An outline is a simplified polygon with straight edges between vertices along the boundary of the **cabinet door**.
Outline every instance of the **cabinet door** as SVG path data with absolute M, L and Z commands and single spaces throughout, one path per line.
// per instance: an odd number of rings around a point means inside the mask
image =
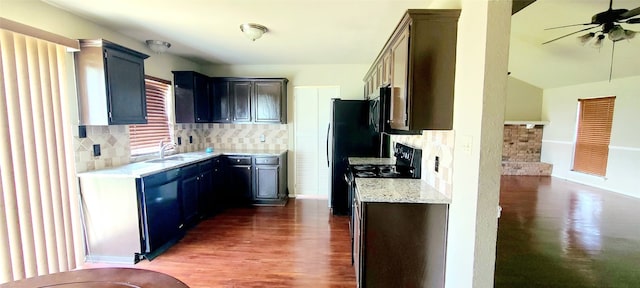
M 247 81 L 232 81 L 230 89 L 231 91 L 233 106 L 233 122 L 251 122 L 251 82 Z
M 193 95 L 194 99 L 195 118 L 195 122 L 200 123 L 206 123 L 211 122 L 211 96 L 209 92 L 208 81 L 209 83 L 208 77 L 198 73 L 194 73 L 194 91 Z
M 196 222 L 198 218 L 198 185 L 199 175 L 197 174 L 182 179 L 181 184 L 181 197 L 182 217 L 184 225 L 190 226 Z
M 212 187 L 214 187 L 213 192 L 213 208 L 216 213 L 225 209 L 229 204 L 229 200 L 227 196 L 228 195 L 226 186 L 225 175 L 225 170 L 224 166 L 220 165 L 215 165 L 213 169 L 212 176 Z
M 212 122 L 221 123 L 226 123 L 231 122 L 231 118 L 230 93 L 230 82 L 222 80 L 215 80 L 211 83 L 212 105 Z
M 277 123 L 281 122 L 281 110 L 282 92 L 283 86 L 281 81 L 256 81 L 254 84 L 254 122 L 273 122 Z
M 109 118 L 109 124 L 146 124 L 146 100 L 144 74 L 144 64 L 143 59 L 123 52 L 111 49 L 105 48 L 105 68 L 107 76 L 107 95 Z
M 251 203 L 253 197 L 252 192 L 252 172 L 251 165 L 234 165 L 228 167 L 229 177 L 231 181 L 228 186 L 228 192 L 231 199 L 230 200 L 231 204 L 235 206 L 242 205 L 246 205 Z
M 386 85 L 391 83 L 391 55 L 389 51 L 388 50 L 384 53 L 383 60 L 383 66 L 382 85 Z
M 200 178 L 198 182 L 198 193 L 197 197 L 198 201 L 198 215 L 202 218 L 207 215 L 213 214 L 215 200 L 214 196 L 213 177 L 213 170 L 209 169 L 201 170 Z
M 271 165 L 256 165 L 255 176 L 255 200 L 266 199 L 278 199 L 279 175 L 279 166 Z
M 407 115 L 407 108 L 408 102 L 407 95 L 407 81 L 408 69 L 409 47 L 409 27 L 397 37 L 391 47 L 392 67 L 392 84 L 390 110 L 390 125 L 392 129 L 408 130 Z

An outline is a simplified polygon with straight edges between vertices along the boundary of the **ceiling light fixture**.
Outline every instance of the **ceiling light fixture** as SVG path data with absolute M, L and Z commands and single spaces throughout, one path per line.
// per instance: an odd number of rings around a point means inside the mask
M 240 29 L 247 38 L 253 41 L 260 38 L 264 33 L 268 32 L 268 28 L 262 25 L 253 23 L 245 23 L 240 25 Z
M 171 43 L 159 40 L 146 40 L 146 44 L 149 49 L 158 54 L 164 53 L 167 49 L 171 47 Z

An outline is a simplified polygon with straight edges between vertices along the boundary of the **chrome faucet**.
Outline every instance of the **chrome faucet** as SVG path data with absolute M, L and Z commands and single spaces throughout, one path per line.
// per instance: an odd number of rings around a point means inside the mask
M 169 148 L 175 148 L 175 144 L 170 142 L 171 143 L 164 144 L 163 140 L 161 140 L 160 143 L 160 149 L 159 151 L 160 159 L 164 159 L 165 150 Z

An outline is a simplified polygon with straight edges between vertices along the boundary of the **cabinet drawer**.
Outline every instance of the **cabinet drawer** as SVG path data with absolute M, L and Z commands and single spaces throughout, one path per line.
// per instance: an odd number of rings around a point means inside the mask
M 251 157 L 249 156 L 227 156 L 227 158 L 228 164 L 233 165 L 251 165 Z
M 255 157 L 255 164 L 258 165 L 276 165 L 279 163 L 278 159 L 279 161 L 278 157 Z

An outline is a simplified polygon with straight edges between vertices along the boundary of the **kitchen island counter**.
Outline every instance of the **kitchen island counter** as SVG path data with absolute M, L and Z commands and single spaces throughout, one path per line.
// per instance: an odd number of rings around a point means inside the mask
M 358 199 L 362 202 L 406 203 L 450 204 L 451 199 L 426 182 L 420 179 L 377 178 L 355 178 L 356 186 L 356 191 Z

